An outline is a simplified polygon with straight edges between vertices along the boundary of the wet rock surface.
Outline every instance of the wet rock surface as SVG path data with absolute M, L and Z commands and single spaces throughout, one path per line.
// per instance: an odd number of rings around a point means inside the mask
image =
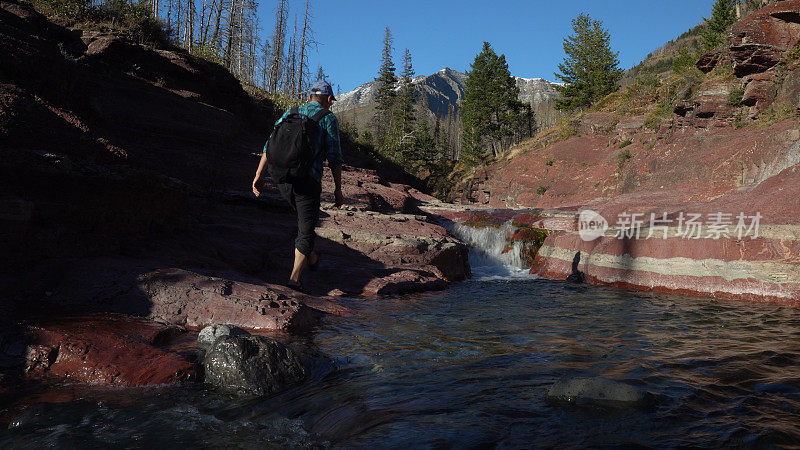
M 223 336 L 230 336 L 235 337 L 247 335 L 248 333 L 240 328 L 231 325 L 223 324 L 211 325 L 202 329 L 198 335 L 197 342 L 198 347 L 206 351 L 211 348 L 217 339 Z
M 83 317 L 44 321 L 21 327 L 18 334 L 10 333 L 5 336 L 2 352 L 7 363 L 6 368 L 15 370 L 29 378 L 42 379 L 63 379 L 73 382 L 133 386 L 173 383 L 197 379 L 191 352 L 183 352 L 168 345 L 175 336 L 182 334 L 183 330 L 145 320 L 118 315 L 107 316 Z
M 308 375 L 308 371 L 304 366 L 299 356 L 286 346 L 276 341 L 262 336 L 246 335 L 222 335 L 214 340 L 206 352 L 203 362 L 205 383 L 225 392 L 258 396 L 268 395 L 291 387 L 303 381 Z
M 264 143 L 278 112 L 268 102 L 255 103 L 229 71 L 179 50 L 149 48 L 108 32 L 69 30 L 50 22 L 25 3 L 0 0 L 0 59 L 3 63 L 0 91 L 0 184 L 1 272 L 0 317 L 11 325 L 22 323 L 17 346 L 9 344 L 0 373 L 1 380 L 65 379 L 74 382 L 134 385 L 176 382 L 192 378 L 196 343 L 178 351 L 165 350 L 150 328 L 184 337 L 208 325 L 224 323 L 245 329 L 306 333 L 326 314 L 349 314 L 340 297 L 367 294 L 393 294 L 439 288 L 470 275 L 465 247 L 416 209 L 422 195 L 408 185 L 392 182 L 374 170 L 346 165 L 343 174 L 345 206 L 333 208 L 333 181 L 327 168 L 317 249 L 322 253 L 319 271 L 303 274 L 304 294 L 285 286 L 292 266 L 296 219 L 273 185 L 267 182 L 260 197 L 253 196 L 250 185 Z M 381 168 L 367 157 L 344 149 L 345 162 L 364 161 Z

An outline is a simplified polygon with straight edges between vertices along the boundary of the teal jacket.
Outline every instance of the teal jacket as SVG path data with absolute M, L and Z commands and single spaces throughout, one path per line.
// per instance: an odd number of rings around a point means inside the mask
M 319 123 L 321 131 L 318 135 L 318 139 L 315 145 L 315 158 L 310 171 L 310 176 L 321 183 L 324 159 L 328 160 L 329 167 L 334 168 L 341 167 L 342 163 L 342 156 L 340 142 L 338 120 L 334 114 L 330 113 L 325 116 Z M 312 117 L 324 108 L 316 101 L 312 101 L 299 107 L 299 113 L 308 117 Z M 285 119 L 289 114 L 291 110 L 287 110 L 275 124 L 275 127 Z M 263 150 L 266 154 L 269 143 L 268 139 Z

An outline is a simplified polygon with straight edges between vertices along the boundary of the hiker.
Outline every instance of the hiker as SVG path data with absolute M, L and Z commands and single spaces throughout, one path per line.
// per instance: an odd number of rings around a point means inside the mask
M 341 175 L 342 156 L 340 146 L 338 119 L 328 109 L 335 100 L 331 86 L 327 81 L 318 80 L 309 91 L 309 103 L 287 110 L 276 123 L 272 133 L 264 148 L 251 188 L 256 196 L 260 195 L 261 177 L 266 166 L 284 198 L 290 205 L 297 217 L 298 228 L 294 252 L 294 262 L 289 281 L 291 287 L 300 288 L 300 277 L 306 265 L 315 271 L 319 263 L 319 256 L 314 250 L 316 234 L 314 230 L 319 215 L 323 161 L 327 158 L 335 184 L 334 196 L 336 206 L 342 206 Z M 303 146 L 297 143 L 306 138 L 312 147 L 306 151 L 295 149 Z M 305 135 L 300 139 L 291 139 L 300 134 Z

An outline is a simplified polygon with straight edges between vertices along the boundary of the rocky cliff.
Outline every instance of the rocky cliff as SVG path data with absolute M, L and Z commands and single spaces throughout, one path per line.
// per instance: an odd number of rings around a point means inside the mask
M 610 97 L 592 111 L 575 116 L 569 125 L 545 134 L 518 147 L 504 159 L 475 172 L 462 183 L 458 196 L 465 202 L 496 208 L 529 209 L 525 211 L 497 213 L 522 225 L 547 228 L 551 232 L 532 264 L 532 273 L 566 279 L 576 252 L 581 252 L 580 269 L 591 282 L 758 300 L 769 299 L 791 304 L 800 302 L 800 152 L 800 46 L 800 0 L 773 3 L 734 24 L 725 46 L 703 56 L 697 66 L 707 74 L 674 95 L 679 83 L 661 85 L 678 99 L 664 115 L 663 103 L 652 100 L 660 92 L 638 85 Z M 596 236 L 581 237 L 580 211 L 596 211 L 607 223 Z M 754 222 L 761 227 L 755 235 L 750 228 Z M 542 223 L 554 214 L 563 219 Z
M 258 199 L 250 191 L 253 174 L 276 112 L 267 101 L 254 101 L 225 69 L 176 49 L 143 47 L 116 35 L 57 26 L 24 2 L 1 0 L 0 5 L 0 221 L 3 268 L 0 272 L 0 392 L 4 405 L 28 391 L 7 388 L 21 381 L 54 378 L 80 382 L 133 385 L 171 382 L 195 378 L 196 352 L 178 344 L 195 330 L 213 323 L 229 323 L 251 330 L 306 331 L 324 314 L 342 314 L 348 310 L 338 299 L 343 296 L 380 295 L 444 288 L 448 282 L 469 276 L 465 247 L 418 210 L 416 204 L 429 198 L 407 186 L 381 178 L 373 171 L 346 165 L 343 176 L 346 204 L 341 208 L 332 206 L 332 179 L 326 174 L 318 246 L 323 254 L 319 271 L 305 274 L 306 293 L 284 287 L 292 262 L 295 218 L 272 184 Z

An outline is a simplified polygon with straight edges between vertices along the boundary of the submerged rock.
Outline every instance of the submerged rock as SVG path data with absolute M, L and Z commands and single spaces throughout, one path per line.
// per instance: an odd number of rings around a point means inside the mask
M 223 391 L 248 395 L 261 396 L 275 393 L 293 386 L 304 380 L 309 374 L 298 355 L 286 346 L 274 340 L 261 336 L 248 335 L 242 336 L 222 335 L 216 339 L 207 352 L 203 362 L 205 373 L 205 382 Z
M 596 404 L 608 406 L 633 406 L 643 403 L 646 399 L 646 392 L 634 386 L 600 377 L 579 377 L 559 380 L 551 387 L 547 394 L 547 400 L 555 402 L 564 402 L 580 404 Z
M 579 265 L 581 256 L 581 252 L 580 251 L 575 254 L 573 259 L 572 266 L 572 273 L 567 277 L 566 281 L 580 284 L 585 282 L 585 277 L 584 273 L 577 269 Z

